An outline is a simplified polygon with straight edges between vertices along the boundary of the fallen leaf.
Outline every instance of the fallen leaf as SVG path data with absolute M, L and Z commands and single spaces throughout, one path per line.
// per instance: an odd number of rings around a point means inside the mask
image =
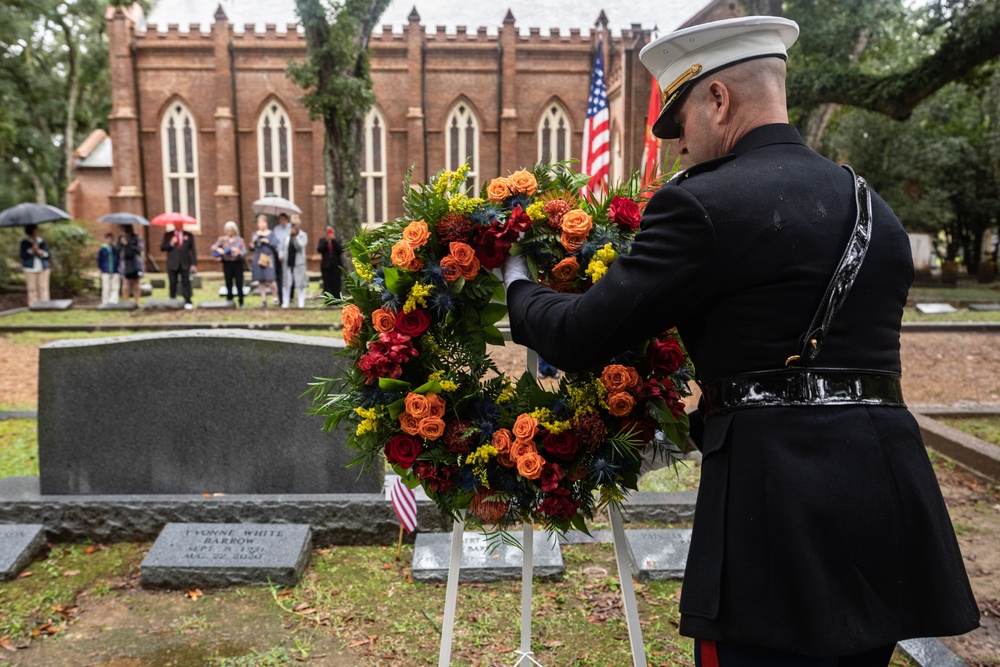
M 31 571 L 24 571 L 19 574 L 17 578 L 21 579 L 33 576 L 33 572 Z
M 0 647 L 7 650 L 11 652 L 15 652 L 19 649 L 15 646 L 8 640 L 8 636 L 3 636 L 5 637 L 0 637 Z
M 549 640 L 542 643 L 548 648 L 555 648 L 563 646 L 564 644 L 563 642 L 556 640 Z
M 192 600 L 196 601 L 204 595 L 203 591 L 200 589 L 191 589 L 186 591 L 186 596 Z
M 384 565 L 382 566 L 384 570 L 388 570 L 393 568 L 393 564 L 388 562 L 382 564 Z
M 63 576 L 75 576 L 80 574 L 80 570 L 67 570 L 62 573 Z
M 354 648 L 360 646 L 365 645 L 369 643 L 369 640 L 365 639 L 361 639 L 363 640 L 357 640 L 348 644 L 348 648 Z
M 212 496 L 212 494 L 208 493 L 204 493 L 203 492 L 202 497 L 209 498 L 213 497 Z

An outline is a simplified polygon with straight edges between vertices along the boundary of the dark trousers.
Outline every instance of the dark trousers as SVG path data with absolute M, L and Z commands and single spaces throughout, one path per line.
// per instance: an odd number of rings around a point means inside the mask
M 235 283 L 239 304 L 242 306 L 244 302 L 244 295 L 243 291 L 244 283 L 244 268 L 242 259 L 239 260 L 222 262 L 227 294 L 227 300 L 233 301 L 233 284 Z
M 321 272 L 322 277 L 323 291 L 337 297 L 341 297 L 341 273 L 339 267 L 336 266 L 331 268 L 322 269 Z
M 178 278 L 180 282 L 180 294 L 186 303 L 191 303 L 192 291 L 189 270 L 183 269 L 178 269 L 174 270 L 168 270 L 169 295 L 172 300 L 178 296 Z
M 278 257 L 276 252 L 273 258 L 276 278 L 276 294 L 280 301 L 282 293 L 283 281 L 283 262 Z
M 895 644 L 878 648 L 859 654 L 843 657 L 818 658 L 803 656 L 754 647 L 695 639 L 695 667 L 886 667 L 891 659 Z

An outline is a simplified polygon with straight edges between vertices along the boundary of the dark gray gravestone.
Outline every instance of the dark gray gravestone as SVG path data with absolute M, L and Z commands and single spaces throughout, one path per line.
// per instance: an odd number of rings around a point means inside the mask
M 970 311 L 988 312 L 993 311 L 1000 311 L 1000 303 L 969 303 L 968 307 Z
M 901 641 L 898 644 L 899 648 L 922 667 L 966 667 L 966 663 L 935 638 L 920 638 Z
M 497 544 L 495 550 L 482 533 L 466 532 L 463 537 L 463 544 L 459 582 L 481 583 L 522 578 L 523 551 L 519 547 Z M 412 562 L 412 578 L 417 581 L 434 582 L 447 580 L 452 538 L 452 533 L 417 533 Z M 552 579 L 561 577 L 564 569 L 561 551 L 554 533 L 535 531 L 533 539 L 533 577 L 537 579 Z M 515 537 L 520 544 L 522 535 L 518 534 Z
M 98 306 L 96 310 L 124 311 L 136 310 L 139 306 L 133 301 L 121 301 L 117 303 L 105 303 Z
M 26 565 L 32 561 L 35 556 L 45 544 L 44 526 L 40 524 L 13 524 L 11 525 L 0 525 L 0 580 L 7 580 L 15 578 Z
M 323 417 L 306 415 L 312 400 L 303 394 L 316 377 L 338 377 L 342 339 L 236 329 L 176 331 L 105 338 L 56 341 L 40 348 L 38 434 L 40 491 L 42 495 L 105 494 L 320 494 L 377 493 L 382 490 L 383 472 L 377 465 L 364 472 L 344 467 L 355 455 L 345 447 L 346 431 L 323 432 Z
M 60 300 L 38 301 L 29 306 L 30 310 L 35 311 L 62 311 L 71 309 L 73 302 L 71 299 L 62 299 Z
M 184 304 L 183 299 L 148 299 L 142 302 L 143 309 L 148 310 L 178 310 L 183 308 Z
M 235 584 L 260 584 L 273 583 L 288 586 L 296 585 L 307 563 L 311 547 L 310 526 L 302 524 L 198 524 L 168 523 L 141 564 L 141 584 L 150 587 L 183 588 L 198 586 L 223 586 Z
M 198 309 L 235 309 L 236 305 L 235 301 L 225 300 L 220 301 L 206 301 L 198 304 Z
M 190 280 L 192 289 L 202 289 L 202 279 L 201 275 L 195 274 L 190 275 Z
M 691 538 L 691 529 L 653 529 L 651 530 L 626 530 L 625 535 L 633 573 L 639 581 L 676 579 L 683 579 Z
M 149 284 L 151 288 L 159 288 L 161 289 L 167 287 L 166 279 L 162 278 L 150 278 Z

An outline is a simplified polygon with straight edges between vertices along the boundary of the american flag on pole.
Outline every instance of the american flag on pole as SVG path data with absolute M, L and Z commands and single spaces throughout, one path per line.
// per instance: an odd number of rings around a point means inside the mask
M 390 497 L 394 510 L 402 525 L 408 532 L 413 532 L 417 526 L 417 509 L 415 495 L 414 491 L 403 483 L 401 478 L 397 478 L 390 490 Z
M 646 124 L 643 156 L 642 160 L 643 178 L 643 184 L 646 185 L 653 181 L 658 175 L 661 146 L 661 140 L 652 134 L 652 129 L 659 115 L 661 98 L 658 80 L 653 76 Z
M 609 113 L 606 93 L 603 48 L 603 40 L 599 40 L 594 60 L 583 141 L 582 172 L 592 176 L 583 190 L 584 194 L 593 193 L 604 190 L 607 185 L 609 174 L 610 153 L 609 138 Z

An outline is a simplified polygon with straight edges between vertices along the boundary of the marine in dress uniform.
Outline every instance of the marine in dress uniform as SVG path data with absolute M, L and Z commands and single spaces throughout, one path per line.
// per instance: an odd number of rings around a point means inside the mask
M 799 30 L 791 20 L 757 16 L 706 24 L 668 35 L 644 48 L 640 57 L 664 90 L 664 108 L 653 132 L 680 141 L 681 150 L 699 162 L 659 190 L 649 201 L 629 255 L 620 257 L 585 295 L 560 294 L 527 280 L 523 259 L 508 259 L 504 273 L 513 338 L 568 372 L 597 368 L 635 344 L 676 326 L 689 350 L 703 390 L 702 474 L 681 602 L 681 634 L 695 638 L 698 665 L 886 665 L 898 639 L 961 634 L 977 627 L 979 616 L 952 526 L 915 420 L 904 406 L 899 388 L 900 320 L 914 273 L 907 235 L 889 206 L 850 172 L 810 150 L 787 119 L 784 95 L 784 59 Z

